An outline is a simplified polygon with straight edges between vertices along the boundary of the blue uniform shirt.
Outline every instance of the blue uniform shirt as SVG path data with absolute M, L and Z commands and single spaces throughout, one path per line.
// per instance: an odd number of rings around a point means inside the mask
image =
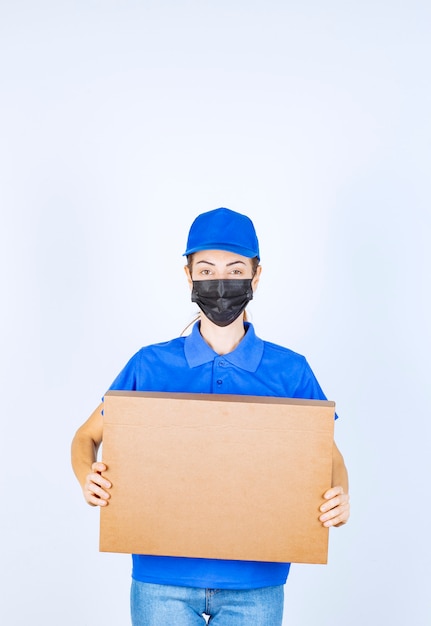
M 264 341 L 257 337 L 251 324 L 245 323 L 246 334 L 234 351 L 225 355 L 219 355 L 203 340 L 197 322 L 189 336 L 177 338 L 167 342 L 144 347 L 134 355 L 112 384 L 110 390 L 125 390 L 233 394 L 327 400 L 305 358 L 289 349 Z M 241 561 L 133 555 L 133 578 L 142 582 L 205 588 L 245 589 L 285 584 L 291 564 Z

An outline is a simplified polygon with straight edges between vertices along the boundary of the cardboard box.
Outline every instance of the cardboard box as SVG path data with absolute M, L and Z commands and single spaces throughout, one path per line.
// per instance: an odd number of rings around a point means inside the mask
M 282 562 L 327 563 L 328 531 L 318 520 L 323 493 L 331 486 L 334 402 L 295 400 L 279 398 L 223 395 L 124 392 L 112 391 L 105 394 L 103 445 L 103 460 L 108 466 L 106 476 L 112 483 L 109 506 L 101 508 L 100 551 L 157 555 Z

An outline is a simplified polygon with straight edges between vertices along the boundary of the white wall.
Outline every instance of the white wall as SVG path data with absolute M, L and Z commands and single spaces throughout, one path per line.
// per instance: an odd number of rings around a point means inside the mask
M 74 432 L 95 406 L 123 364 L 142 345 L 177 336 L 194 312 L 181 269 L 188 226 L 198 213 L 223 205 L 246 213 L 253 219 L 260 235 L 264 275 L 251 309 L 258 335 L 305 353 L 328 396 L 338 402 L 337 438 L 351 473 L 352 519 L 348 526 L 331 531 L 329 566 L 295 566 L 286 589 L 286 625 L 421 625 L 430 624 L 429 521 L 426 515 L 429 471 L 430 231 L 430 4 L 424 0 L 358 2 L 195 0 L 184 2 L 4 0 L 0 4 L 0 206 L 2 402 L 1 473 L 1 623 L 9 625 L 117 626 L 128 623 L 129 556 L 98 554 L 98 512 L 85 505 L 69 465 L 69 445 Z

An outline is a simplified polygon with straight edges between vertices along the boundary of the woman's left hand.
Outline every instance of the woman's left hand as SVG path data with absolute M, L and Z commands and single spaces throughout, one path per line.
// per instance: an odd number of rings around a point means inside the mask
M 342 486 L 335 486 L 325 492 L 323 496 L 326 501 L 321 505 L 320 510 L 322 514 L 319 519 L 325 527 L 339 526 L 344 524 L 348 521 L 350 514 L 349 494 L 345 493 Z

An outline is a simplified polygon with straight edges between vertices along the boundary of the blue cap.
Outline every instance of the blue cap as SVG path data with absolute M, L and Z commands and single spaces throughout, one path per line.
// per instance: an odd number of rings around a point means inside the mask
M 201 214 L 194 220 L 189 232 L 186 250 L 183 257 L 202 250 L 226 250 L 249 258 L 260 257 L 258 240 L 252 221 L 246 216 L 226 208 L 220 208 Z

